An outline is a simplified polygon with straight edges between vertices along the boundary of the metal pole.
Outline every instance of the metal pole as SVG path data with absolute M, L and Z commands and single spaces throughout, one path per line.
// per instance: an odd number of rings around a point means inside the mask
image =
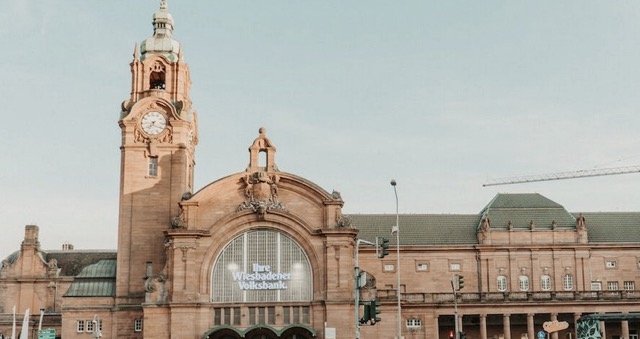
M 457 296 L 455 282 L 453 281 L 457 280 L 457 275 L 453 275 L 451 282 L 452 289 L 454 294 L 454 326 L 455 334 L 454 338 L 456 339 L 460 339 L 459 334 L 458 314 L 457 305 Z
M 360 275 L 358 258 L 359 260 L 359 246 L 360 240 L 356 240 L 355 249 L 354 259 L 355 263 L 354 271 L 355 279 L 354 289 L 355 309 L 355 339 L 360 339 L 359 312 L 359 275 Z
M 396 255 L 397 263 L 396 262 L 397 287 L 397 339 L 402 339 L 401 314 L 401 297 L 400 274 L 400 249 L 399 226 L 399 222 L 398 197 L 396 187 L 397 184 L 395 180 L 391 179 L 391 185 L 393 186 L 396 202 L 396 229 L 395 227 L 396 235 Z

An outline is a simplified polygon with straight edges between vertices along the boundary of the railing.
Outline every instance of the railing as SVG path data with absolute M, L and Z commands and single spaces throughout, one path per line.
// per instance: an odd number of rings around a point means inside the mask
M 552 301 L 609 301 L 640 300 L 640 291 L 633 290 L 627 291 L 552 291 L 516 292 L 483 292 L 457 293 L 459 297 L 458 303 L 473 302 L 529 302 Z M 401 295 L 402 300 L 407 303 L 427 303 L 438 304 L 453 303 L 454 299 L 454 293 L 419 293 L 403 292 Z M 397 300 L 397 296 L 394 289 L 377 289 L 377 298 L 382 301 L 387 300 Z

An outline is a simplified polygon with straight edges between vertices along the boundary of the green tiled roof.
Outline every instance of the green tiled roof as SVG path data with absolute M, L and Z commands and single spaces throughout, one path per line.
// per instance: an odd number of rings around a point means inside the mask
M 477 244 L 476 227 L 480 219 L 480 215 L 446 214 L 424 214 L 408 215 L 404 214 L 399 216 L 400 242 L 403 245 L 441 245 L 464 244 Z M 375 236 L 383 236 L 389 238 L 391 245 L 395 243 L 396 237 L 391 235 L 391 228 L 396 222 L 396 214 L 356 214 L 348 216 L 352 219 L 352 226 L 359 230 L 358 238 L 375 243 Z
M 593 213 L 582 212 L 588 232 L 588 238 L 590 243 L 640 243 L 640 212 L 597 212 Z M 577 217 L 579 214 L 575 214 Z
M 578 213 L 572 214 L 565 210 L 563 206 L 537 193 L 531 194 L 499 194 L 478 214 L 404 214 L 399 216 L 400 234 L 400 241 L 403 246 L 472 245 L 478 244 L 476 233 L 483 217 L 489 216 L 492 231 L 507 231 L 510 221 L 515 231 L 529 230 L 533 220 L 536 230 L 551 230 L 554 221 L 558 230 L 575 230 Z M 589 243 L 640 243 L 640 212 L 582 212 L 586 220 Z M 375 243 L 375 236 L 383 236 L 389 238 L 391 243 L 395 243 L 395 236 L 391 234 L 391 228 L 396 222 L 396 214 L 351 214 L 352 227 L 359 230 L 358 238 Z
M 115 296 L 116 260 L 101 260 L 96 263 L 85 267 L 75 278 L 65 295 L 65 297 L 110 297 Z
M 555 221 L 556 229 L 575 229 L 575 218 L 560 205 L 545 197 L 536 193 L 530 194 L 498 194 L 481 212 L 483 218 L 489 217 L 491 229 L 508 229 L 510 224 L 513 229 L 531 229 L 531 223 L 534 223 L 536 229 L 551 230 Z

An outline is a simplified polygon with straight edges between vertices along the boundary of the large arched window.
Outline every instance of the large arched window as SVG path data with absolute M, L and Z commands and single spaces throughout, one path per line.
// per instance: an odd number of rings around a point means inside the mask
M 544 291 L 549 291 L 551 288 L 551 278 L 550 276 L 545 274 L 541 276 L 541 289 Z
M 571 274 L 567 274 L 563 276 L 563 286 L 564 290 L 568 291 L 573 289 L 573 277 Z
M 499 275 L 497 278 L 497 287 L 498 291 L 503 292 L 507 291 L 507 277 L 503 275 Z
M 213 265 L 211 285 L 211 302 L 261 302 L 284 301 L 312 301 L 312 273 L 308 258 L 297 243 L 283 233 L 270 230 L 253 230 L 242 234 L 227 244 Z
M 529 279 L 530 278 L 526 275 L 520 275 L 519 278 L 519 285 L 520 291 L 528 291 L 530 286 Z

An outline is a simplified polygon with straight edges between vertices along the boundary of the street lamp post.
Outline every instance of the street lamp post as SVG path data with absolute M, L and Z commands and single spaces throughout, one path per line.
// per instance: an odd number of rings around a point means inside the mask
M 398 199 L 396 187 L 397 183 L 393 178 L 390 183 L 393 187 L 396 201 L 396 222 L 394 230 L 396 235 L 396 257 L 397 261 L 396 265 L 397 285 L 397 289 L 396 293 L 397 297 L 397 339 L 402 339 L 401 313 L 401 298 L 400 275 L 400 249 L 399 226 Z

